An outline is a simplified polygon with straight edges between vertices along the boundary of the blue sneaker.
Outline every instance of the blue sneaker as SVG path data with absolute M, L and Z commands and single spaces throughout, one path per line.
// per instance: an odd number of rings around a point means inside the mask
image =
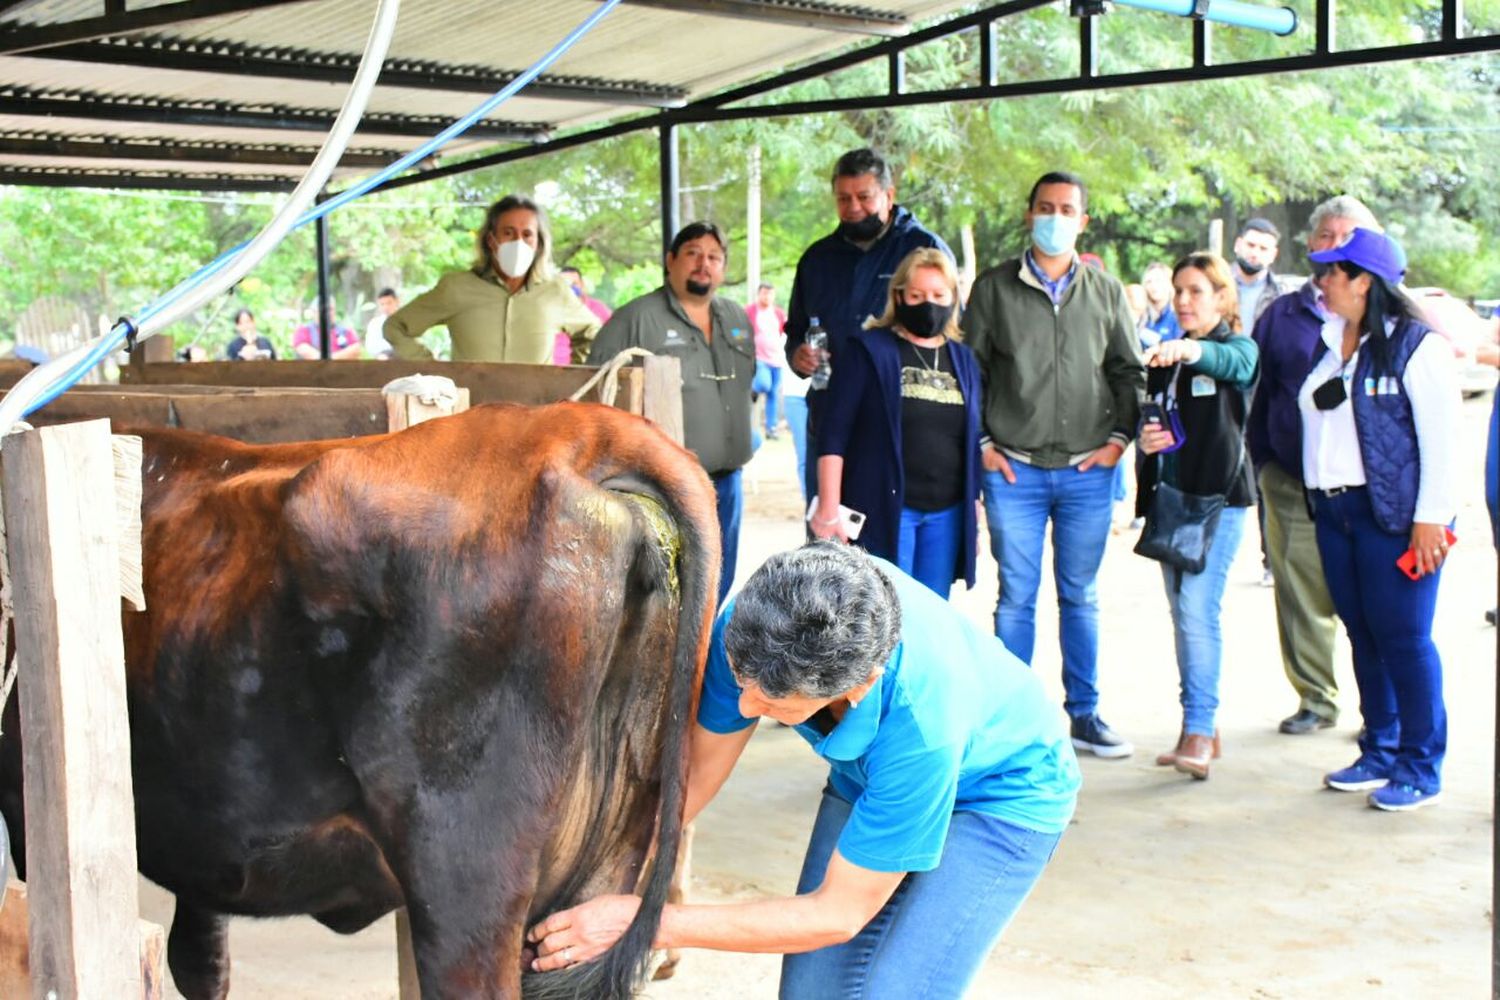
M 1390 783 L 1372 792 L 1368 797 L 1369 804 L 1373 807 L 1384 811 L 1411 811 L 1437 804 L 1441 799 L 1441 790 L 1425 791 L 1405 783 Z
M 1365 791 L 1382 788 L 1388 784 L 1389 776 L 1384 770 L 1370 765 L 1362 757 L 1352 765 L 1324 775 L 1324 785 L 1333 790 L 1346 792 Z

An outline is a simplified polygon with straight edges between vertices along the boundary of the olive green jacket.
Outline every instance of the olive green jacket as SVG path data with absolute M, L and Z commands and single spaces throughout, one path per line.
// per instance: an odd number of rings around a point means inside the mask
M 976 279 L 962 323 L 966 342 L 978 361 L 984 387 L 984 431 L 997 447 L 1012 456 L 1042 468 L 1059 468 L 1076 463 L 1111 440 L 1124 448 L 1135 435 L 1146 380 L 1135 329 L 1120 282 L 1081 263 L 1057 306 L 1022 259 L 1014 259 L 985 272 Z
M 533 279 L 513 295 L 491 269 L 481 275 L 469 270 L 444 274 L 435 287 L 411 301 L 386 320 L 383 331 L 398 358 L 414 360 L 431 359 L 432 353 L 416 339 L 433 326 L 446 323 L 452 339 L 452 361 L 551 363 L 556 333 L 565 332 L 572 336 L 572 362 L 581 364 L 600 326 L 599 320 L 578 298 L 561 275 Z

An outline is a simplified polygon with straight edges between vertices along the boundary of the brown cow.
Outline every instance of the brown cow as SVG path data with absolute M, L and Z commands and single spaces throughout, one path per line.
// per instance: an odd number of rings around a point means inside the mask
M 594 405 L 486 406 L 382 437 L 262 447 L 178 431 L 143 431 L 145 613 L 124 614 L 140 870 L 178 896 L 168 955 L 176 985 L 191 1000 L 228 994 L 227 915 L 310 915 L 339 932 L 353 932 L 402 904 L 408 908 L 424 997 L 626 997 L 640 981 L 679 845 L 687 732 L 709 632 L 718 567 L 713 491 L 695 459 L 638 418 Z M 629 934 L 602 961 L 547 975 L 523 975 L 523 932 L 530 921 L 597 894 L 639 890 L 647 901 Z M 0 741 L 0 806 L 21 841 L 20 743 Z M 8 706 L 5 732 L 17 732 L 15 704 Z

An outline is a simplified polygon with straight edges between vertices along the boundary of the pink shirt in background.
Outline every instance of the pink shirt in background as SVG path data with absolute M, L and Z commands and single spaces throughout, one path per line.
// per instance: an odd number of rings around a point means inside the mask
M 554 342 L 553 364 L 560 366 L 566 366 L 571 364 L 571 338 L 566 332 L 557 332 Z M 612 315 L 612 310 L 602 302 L 587 295 L 581 295 L 581 302 L 600 320 L 601 324 L 608 322 Z
M 781 307 L 775 306 L 764 310 L 756 303 L 752 303 L 745 309 L 753 327 L 757 361 L 776 367 L 784 367 L 785 336 L 783 330 L 786 320 L 786 313 Z

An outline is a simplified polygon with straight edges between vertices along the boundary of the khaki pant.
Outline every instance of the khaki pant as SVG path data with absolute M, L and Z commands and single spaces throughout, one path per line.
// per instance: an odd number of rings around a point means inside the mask
M 1337 621 L 1318 552 L 1314 525 L 1307 511 L 1301 482 L 1270 461 L 1260 472 L 1261 499 L 1265 509 L 1265 540 L 1270 569 L 1275 582 L 1275 601 L 1278 632 L 1285 674 L 1300 697 L 1300 706 L 1332 721 L 1338 718 L 1337 687 L 1332 663 Z

